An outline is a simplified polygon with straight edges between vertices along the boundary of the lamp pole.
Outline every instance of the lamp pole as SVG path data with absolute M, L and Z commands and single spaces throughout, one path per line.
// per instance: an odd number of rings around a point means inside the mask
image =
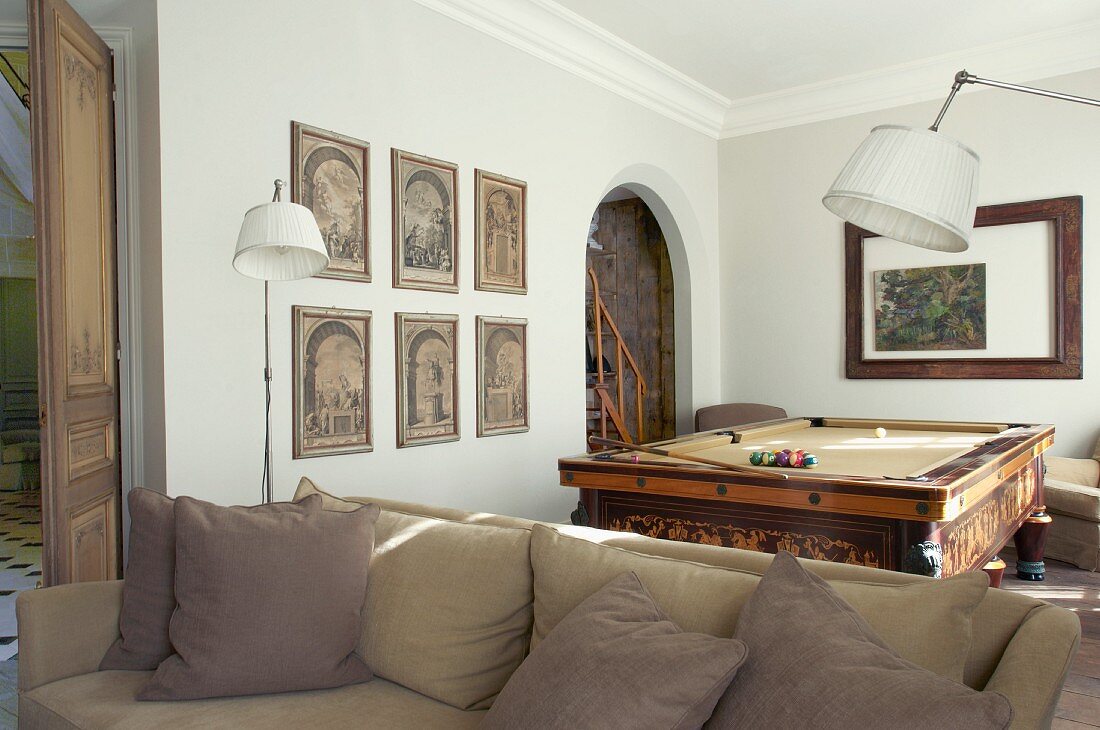
M 270 333 L 270 298 L 269 293 L 270 281 L 264 279 L 264 316 L 265 338 L 265 365 L 263 374 L 265 385 L 265 456 L 263 482 L 263 495 L 264 503 L 273 502 L 272 439 L 271 402 L 271 383 L 272 379 Z
M 307 207 L 291 202 L 282 202 L 281 193 L 286 184 L 283 180 L 274 180 L 275 189 L 271 202 L 255 206 L 245 213 L 233 259 L 233 267 L 243 275 L 264 281 L 264 348 L 265 424 L 264 457 L 261 490 L 264 503 L 273 502 L 273 447 L 271 405 L 271 386 L 272 378 L 271 353 L 270 281 L 286 281 L 306 278 L 318 274 L 328 266 L 329 255 L 313 213 Z

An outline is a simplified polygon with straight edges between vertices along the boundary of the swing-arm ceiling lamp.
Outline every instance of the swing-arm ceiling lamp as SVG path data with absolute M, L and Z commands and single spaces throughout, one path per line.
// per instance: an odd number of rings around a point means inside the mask
M 852 156 L 822 200 L 826 208 L 846 221 L 883 236 L 933 250 L 958 252 L 968 249 L 975 214 L 979 161 L 978 154 L 965 145 L 938 132 L 939 125 L 962 84 L 979 84 L 1097 106 L 1098 100 L 980 78 L 963 70 L 957 73 L 950 92 L 933 125 L 927 130 L 895 125 L 876 126 Z

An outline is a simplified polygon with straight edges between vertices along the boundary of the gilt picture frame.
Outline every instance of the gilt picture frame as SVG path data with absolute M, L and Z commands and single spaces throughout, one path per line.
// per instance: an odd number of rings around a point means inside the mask
M 310 209 L 316 218 L 330 256 L 330 264 L 317 277 L 362 282 L 371 282 L 370 209 L 370 146 L 367 142 L 292 120 L 291 127 L 291 200 Z
M 397 372 L 397 444 L 399 448 L 452 441 L 460 439 L 458 364 L 458 315 L 405 313 L 399 312 L 395 314 Z
M 393 217 L 393 287 L 455 293 L 459 291 L 458 268 L 459 239 L 458 216 L 458 166 L 452 163 L 392 148 L 391 158 Z
M 987 355 L 943 352 L 919 353 L 920 357 L 875 354 L 868 328 L 875 326 L 868 305 L 873 273 L 867 270 L 868 246 L 885 240 L 850 223 L 845 224 L 846 342 L 846 376 L 851 379 L 899 378 L 962 379 L 1082 379 L 1082 197 L 1074 196 L 978 207 L 976 214 L 974 238 L 967 256 L 977 256 L 988 268 L 989 305 Z M 1043 232 L 1032 248 L 1025 251 L 1037 264 L 1023 267 L 1009 245 L 1025 227 Z M 1030 295 L 1044 310 L 1040 321 L 1020 324 L 1039 307 L 1024 307 L 1013 316 L 1004 301 L 1021 299 Z M 1025 333 L 1040 343 L 1042 351 L 1030 352 L 1023 349 Z M 996 265 L 1015 264 L 1012 277 L 997 275 Z M 995 285 L 1010 292 L 998 303 L 994 294 Z M 985 248 L 974 243 L 984 237 Z M 969 261 L 952 258 L 961 264 Z
M 293 458 L 296 459 L 373 451 L 373 430 L 371 386 L 371 338 L 372 312 L 360 310 L 321 308 L 296 305 L 292 307 L 293 374 Z
M 522 181 L 476 168 L 475 177 L 475 290 L 520 294 L 527 294 L 527 183 Z
M 526 319 L 479 316 L 476 318 L 477 344 L 477 436 L 482 437 L 529 431 L 529 388 Z

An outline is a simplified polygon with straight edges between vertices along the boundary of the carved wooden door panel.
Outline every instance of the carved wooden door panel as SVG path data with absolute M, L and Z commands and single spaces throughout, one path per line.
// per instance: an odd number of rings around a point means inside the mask
M 39 281 L 39 362 L 43 484 L 44 582 L 48 585 L 118 577 L 120 473 L 118 436 L 119 398 L 118 392 L 113 97 L 112 55 L 108 47 L 64 0 L 28 0 L 32 100 L 31 117 Z

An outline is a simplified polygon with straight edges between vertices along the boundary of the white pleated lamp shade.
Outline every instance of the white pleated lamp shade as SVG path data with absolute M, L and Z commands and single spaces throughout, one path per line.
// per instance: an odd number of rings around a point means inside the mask
M 979 158 L 973 150 L 959 142 L 938 132 L 896 125 L 876 126 L 849 160 L 822 201 L 826 208 L 841 218 L 869 231 L 895 240 L 938 251 L 958 252 L 968 249 L 975 216 Z
M 315 217 L 309 209 L 299 204 L 287 202 L 270 202 L 253 207 L 245 215 L 239 235 L 233 261 L 234 268 L 243 275 L 267 281 L 276 281 L 300 279 L 316 275 L 329 265 L 329 257 Z

